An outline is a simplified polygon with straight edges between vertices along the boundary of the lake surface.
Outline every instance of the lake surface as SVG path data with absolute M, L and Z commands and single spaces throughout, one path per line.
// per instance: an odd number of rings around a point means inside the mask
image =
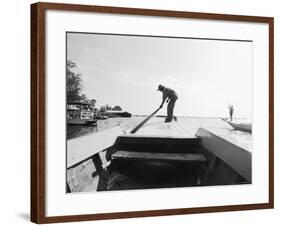
M 232 127 L 222 120 L 218 118 L 182 117 L 178 117 L 178 123 L 187 131 L 192 134 L 196 134 L 196 133 L 199 128 L 203 128 L 207 129 L 213 133 L 249 151 L 252 151 L 252 134 L 246 132 L 236 131 Z M 89 126 L 67 126 L 67 139 L 71 139 L 112 128 L 112 127 L 119 126 L 125 131 L 128 132 L 135 128 L 139 123 L 145 119 L 145 116 L 134 116 L 130 118 L 111 118 L 104 120 L 97 120 L 97 127 Z M 156 118 L 165 120 L 163 118 Z

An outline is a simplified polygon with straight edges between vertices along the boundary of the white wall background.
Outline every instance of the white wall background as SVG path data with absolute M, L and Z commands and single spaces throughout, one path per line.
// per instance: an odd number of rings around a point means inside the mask
M 1 129 L 0 150 L 1 155 L 0 174 L 0 219 L 1 225 L 30 225 L 29 219 L 30 185 L 30 118 L 30 46 L 30 5 L 33 1 L 12 0 L 2 2 L 0 9 L 0 21 L 1 27 L 0 44 L 1 80 L 0 95 L 1 99 L 0 122 Z M 279 75 L 281 67 L 279 63 L 281 48 L 280 44 L 281 36 L 281 21 L 279 1 L 273 0 L 179 0 L 144 0 L 140 1 L 134 0 L 94 0 L 68 1 L 68 3 L 94 4 L 101 5 L 178 10 L 219 13 L 255 15 L 262 16 L 275 16 L 275 22 L 275 136 L 275 209 L 221 213 L 216 213 L 189 215 L 119 220 L 76 223 L 70 223 L 74 225 L 120 225 L 188 225 L 229 225 L 280 225 L 281 215 L 281 199 L 280 194 L 281 186 L 280 177 L 281 167 L 280 163 L 281 155 L 279 151 L 281 146 L 280 136 L 281 94 L 281 83 Z

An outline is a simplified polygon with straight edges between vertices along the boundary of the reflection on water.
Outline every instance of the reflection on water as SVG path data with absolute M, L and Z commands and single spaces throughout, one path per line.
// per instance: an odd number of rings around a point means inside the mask
M 72 139 L 78 137 L 95 132 L 96 132 L 97 128 L 94 126 L 89 126 L 73 125 L 68 125 L 67 128 L 67 139 Z
M 252 150 L 252 136 L 250 133 L 237 131 L 232 128 L 229 124 L 218 118 L 206 118 L 184 117 L 178 117 L 178 121 L 181 126 L 191 134 L 195 134 L 199 128 L 203 128 L 207 129 L 215 134 L 220 136 L 250 151 Z M 131 118 L 111 118 L 104 120 L 98 120 L 97 126 L 80 126 L 76 125 L 67 127 L 67 139 L 70 139 L 93 133 L 105 130 L 119 125 L 124 131 L 130 131 L 142 121 L 146 117 L 140 116 L 135 116 Z M 144 125 L 148 125 L 150 121 L 149 121 Z
M 102 120 L 98 120 L 97 122 L 97 126 L 90 126 L 72 125 L 68 125 L 67 128 L 67 139 L 71 139 L 79 137 L 85 135 L 98 132 L 118 126 L 125 122 L 129 120 L 131 120 L 135 121 L 134 118 L 108 118 L 110 119 Z

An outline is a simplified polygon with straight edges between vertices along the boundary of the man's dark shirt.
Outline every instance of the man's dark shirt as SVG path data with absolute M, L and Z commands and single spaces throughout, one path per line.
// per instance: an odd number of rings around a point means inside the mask
M 166 100 L 166 98 L 173 99 L 177 99 L 178 97 L 177 93 L 173 90 L 167 87 L 166 86 L 162 92 L 163 92 L 163 100 Z

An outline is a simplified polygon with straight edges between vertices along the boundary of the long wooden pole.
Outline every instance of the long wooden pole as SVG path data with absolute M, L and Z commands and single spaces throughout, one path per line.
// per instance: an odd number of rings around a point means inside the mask
M 160 107 L 156 110 L 144 120 L 133 129 L 130 133 L 133 134 L 137 132 L 146 122 L 158 112 L 161 108 Z

